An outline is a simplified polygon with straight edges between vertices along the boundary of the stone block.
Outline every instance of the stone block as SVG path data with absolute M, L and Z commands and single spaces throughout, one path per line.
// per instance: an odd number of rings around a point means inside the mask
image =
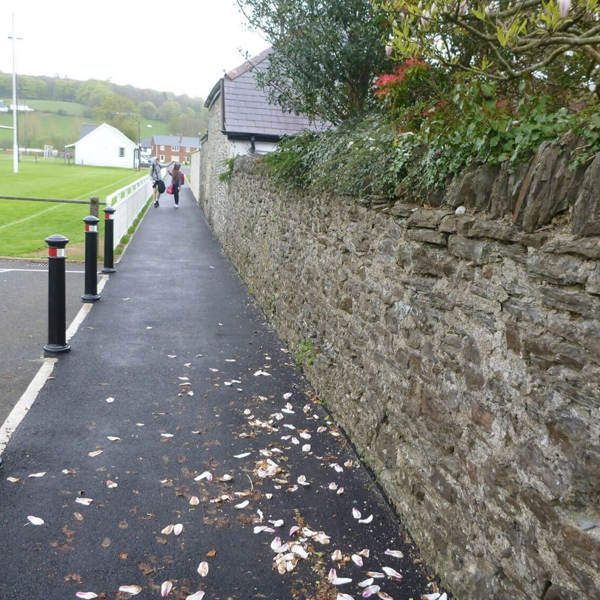
M 588 293 L 596 295 L 600 295 L 600 265 L 596 265 L 594 269 L 590 274 L 587 281 L 585 289 Z
M 540 291 L 541 300 L 545 305 L 562 310 L 581 315 L 588 318 L 594 318 L 599 314 L 600 306 L 600 300 L 583 292 L 573 292 L 551 287 L 542 287 Z
M 582 238 L 577 238 L 572 236 L 556 235 L 541 248 L 545 252 L 549 252 L 559 254 L 572 254 L 582 256 L 596 260 L 600 260 L 600 237 Z
M 418 242 L 422 242 L 442 246 L 447 246 L 447 234 L 429 229 L 411 229 L 407 231 L 407 239 Z
M 574 256 L 558 256 L 550 253 L 538 252 L 530 252 L 527 258 L 526 264 L 528 272 L 550 283 L 567 286 L 568 285 L 584 285 L 586 282 L 592 270 L 592 265 Z
M 467 238 L 458 234 L 452 235 L 448 238 L 448 249 L 451 254 L 460 258 L 471 261 L 477 265 L 483 264 L 488 260 L 491 250 L 490 245 L 486 242 Z
M 600 188 L 600 155 L 598 155 L 586 169 L 581 188 L 574 204 L 572 224 L 572 233 L 585 236 L 600 235 L 600 195 L 598 191 Z
M 416 228 L 437 229 L 443 218 L 453 213 L 447 210 L 429 210 L 421 208 L 412 213 L 405 224 L 409 228 Z

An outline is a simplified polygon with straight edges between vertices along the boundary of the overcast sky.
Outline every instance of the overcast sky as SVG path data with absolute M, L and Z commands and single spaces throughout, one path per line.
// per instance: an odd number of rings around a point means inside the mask
M 14 12 L 16 36 L 24 38 L 16 43 L 16 70 L 19 74 L 57 76 L 80 80 L 97 79 L 146 88 L 205 98 L 224 71 L 228 71 L 245 61 L 242 51 L 254 56 L 269 46 L 260 34 L 250 31 L 234 0 L 177 0 L 173 2 L 153 0 L 0 0 L 0 71 L 12 73 L 11 17 Z

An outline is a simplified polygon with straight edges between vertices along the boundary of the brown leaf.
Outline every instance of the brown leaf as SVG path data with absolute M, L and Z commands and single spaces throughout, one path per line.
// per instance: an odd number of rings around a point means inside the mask
M 211 558 L 215 556 L 216 554 L 216 549 L 211 549 L 206 553 L 206 557 Z

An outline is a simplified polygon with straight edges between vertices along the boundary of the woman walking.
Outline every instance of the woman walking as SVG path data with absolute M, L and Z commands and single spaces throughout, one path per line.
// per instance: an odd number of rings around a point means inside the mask
M 171 176 L 171 181 L 173 196 L 174 196 L 175 208 L 179 208 L 179 191 L 180 187 L 184 184 L 184 176 L 181 170 L 181 166 L 179 163 L 175 163 L 172 172 L 170 169 L 169 173 Z

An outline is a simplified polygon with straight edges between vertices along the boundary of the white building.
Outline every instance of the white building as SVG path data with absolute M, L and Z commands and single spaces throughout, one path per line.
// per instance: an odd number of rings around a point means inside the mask
M 80 139 L 75 143 L 67 145 L 65 149 L 73 148 L 75 164 L 91 166 L 99 166 L 129 168 L 137 168 L 138 159 L 138 144 L 126 137 L 121 131 L 106 123 L 97 126 L 84 125 Z

